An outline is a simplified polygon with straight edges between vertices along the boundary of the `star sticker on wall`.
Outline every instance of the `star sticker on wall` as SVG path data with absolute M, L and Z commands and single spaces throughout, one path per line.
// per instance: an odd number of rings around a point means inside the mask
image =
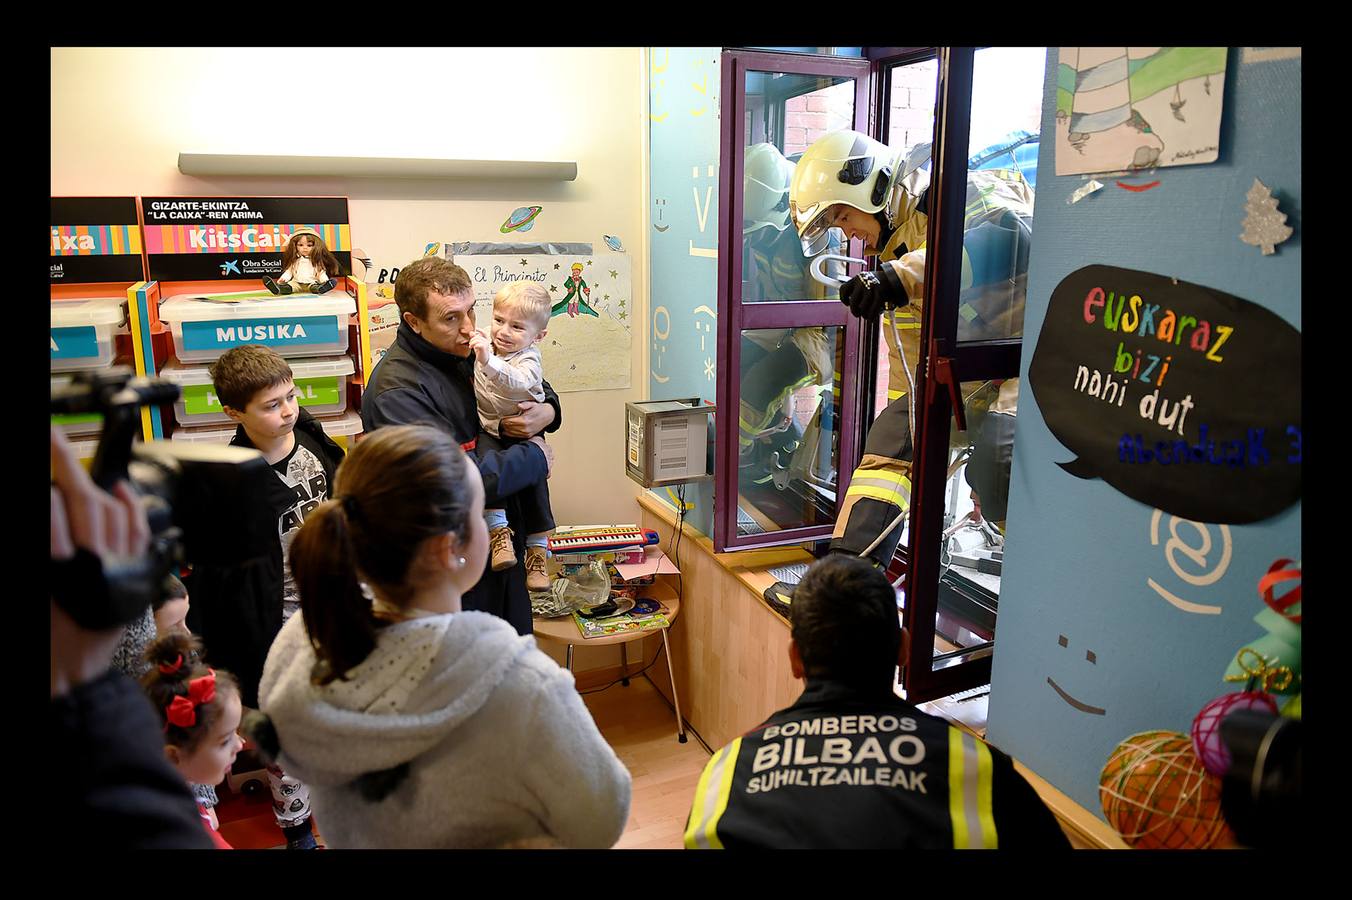
M 549 289 L 551 293 L 556 293 L 558 289 L 558 285 L 550 285 Z
M 604 294 L 603 299 L 607 300 L 611 299 L 609 294 Z
M 618 319 L 623 320 L 627 318 L 627 313 L 621 310 L 618 314 Z
M 589 259 L 586 261 L 586 265 L 589 267 L 591 266 L 593 261 Z
M 553 266 L 554 269 L 557 270 L 561 267 L 559 263 L 555 263 Z
M 609 273 L 613 280 L 618 278 L 618 274 L 617 270 L 609 270 Z
M 526 259 L 522 259 L 519 263 L 523 266 L 525 266 L 528 264 Z
M 713 380 L 715 376 L 714 362 L 712 358 L 706 358 L 704 366 L 704 373 L 707 380 Z

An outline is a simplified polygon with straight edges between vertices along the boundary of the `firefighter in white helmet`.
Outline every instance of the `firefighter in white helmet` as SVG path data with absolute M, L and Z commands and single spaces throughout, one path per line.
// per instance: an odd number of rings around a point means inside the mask
M 824 252 L 833 238 L 862 239 L 865 254 L 883 260 L 876 272 L 862 272 L 840 286 L 840 298 L 859 318 L 877 317 L 886 305 L 900 336 L 904 362 L 889 338 L 889 405 L 871 425 L 861 462 L 855 470 L 833 534 L 832 551 L 866 554 L 881 566 L 889 563 L 902 533 L 898 516 L 909 507 L 911 487 L 910 377 L 922 354 L 919 344 L 930 195 L 928 170 L 929 144 L 920 144 L 904 155 L 859 132 L 839 130 L 815 141 L 800 158 L 790 186 L 789 211 L 806 257 Z M 1019 337 L 1021 330 L 1034 193 L 1019 172 L 977 169 L 968 173 L 958 341 Z M 890 336 L 890 323 L 884 322 L 884 334 Z

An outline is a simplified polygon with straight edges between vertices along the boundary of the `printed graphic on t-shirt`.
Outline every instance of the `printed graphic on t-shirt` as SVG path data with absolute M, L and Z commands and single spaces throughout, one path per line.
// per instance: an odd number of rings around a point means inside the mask
M 280 514 L 278 523 L 279 535 L 282 547 L 285 576 L 283 597 L 284 619 L 298 607 L 299 598 L 289 564 L 289 545 L 308 514 L 324 501 L 328 493 L 327 476 L 321 460 L 298 439 L 295 450 L 285 464 L 285 472 L 279 463 L 274 469 L 283 483 L 294 493 L 295 502 Z

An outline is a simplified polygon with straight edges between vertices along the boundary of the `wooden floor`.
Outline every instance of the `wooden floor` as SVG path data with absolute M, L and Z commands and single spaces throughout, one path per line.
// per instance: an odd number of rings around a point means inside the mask
M 632 795 L 630 815 L 625 831 L 616 847 L 623 849 L 679 849 L 682 845 L 682 835 L 699 777 L 711 755 L 687 727 L 687 744 L 678 743 L 674 711 L 649 681 L 641 676 L 630 679 L 629 687 L 616 685 L 603 691 L 584 695 L 583 699 L 602 733 L 632 775 Z
M 616 848 L 651 849 L 680 849 L 683 829 L 699 776 L 711 755 L 687 728 L 687 744 L 678 743 L 674 711 L 645 677 L 636 676 L 627 687 L 620 684 L 582 696 L 599 728 L 632 775 L 632 796 L 629 822 Z M 235 849 L 280 849 L 286 844 L 273 818 L 270 795 L 265 791 L 253 797 L 232 794 L 222 785 L 218 790 L 221 802 L 217 809 L 222 834 Z M 322 822 L 316 819 L 316 831 L 322 847 Z

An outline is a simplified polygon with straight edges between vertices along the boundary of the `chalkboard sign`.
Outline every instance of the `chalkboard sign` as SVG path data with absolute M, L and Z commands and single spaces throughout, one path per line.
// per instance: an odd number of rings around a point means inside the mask
M 1243 524 L 1271 517 L 1300 500 L 1302 449 L 1301 412 L 1301 334 L 1263 306 L 1217 290 L 1142 271 L 1093 264 L 1070 273 L 1054 290 L 1029 370 L 1030 384 L 1049 429 L 1077 458 L 1059 465 L 1080 478 L 1101 478 L 1117 490 L 1148 505 L 1199 522 Z

